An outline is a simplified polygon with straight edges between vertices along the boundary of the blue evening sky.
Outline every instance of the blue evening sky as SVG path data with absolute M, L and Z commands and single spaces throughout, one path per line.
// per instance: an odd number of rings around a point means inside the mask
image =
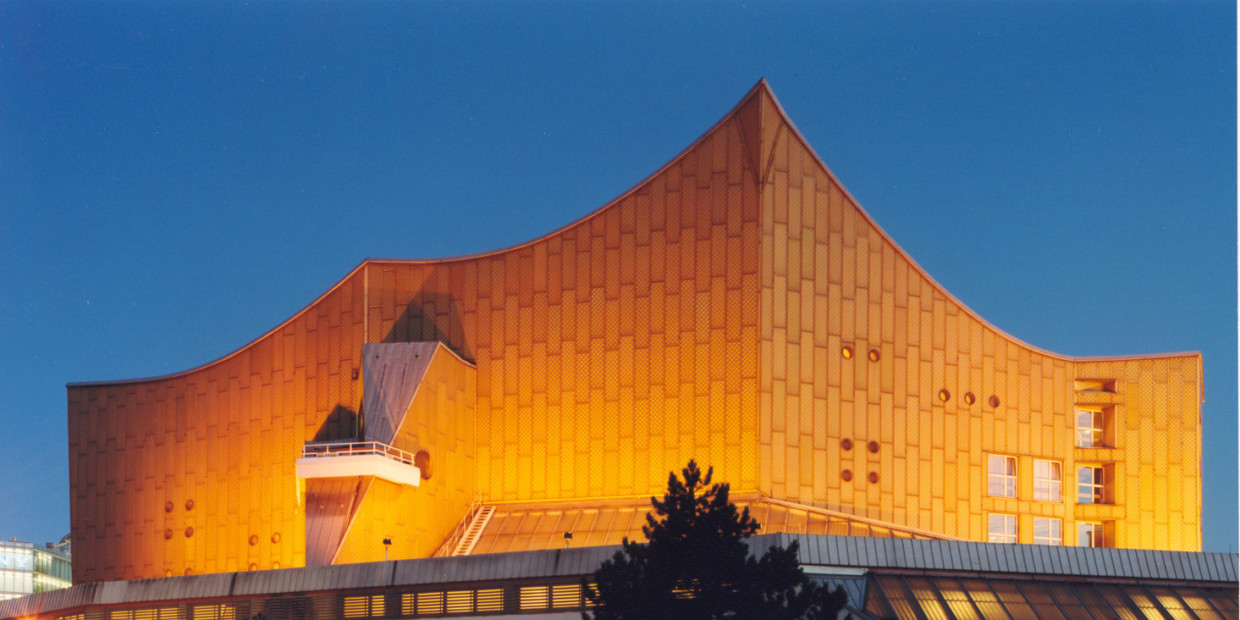
M 65 383 L 154 376 L 197 366 L 231 352 L 291 316 L 367 257 L 428 258 L 494 249 L 538 237 L 585 215 L 640 181 L 698 137 L 763 76 L 812 146 L 867 211 L 931 275 L 994 325 L 1036 346 L 1075 356 L 1202 350 L 1205 365 L 1203 526 L 1206 550 L 1237 550 L 1236 9 L 1234 3 L 577 3 L 82 3 L 4 2 L 0 4 L 0 424 L 0 537 L 52 542 L 69 530 Z

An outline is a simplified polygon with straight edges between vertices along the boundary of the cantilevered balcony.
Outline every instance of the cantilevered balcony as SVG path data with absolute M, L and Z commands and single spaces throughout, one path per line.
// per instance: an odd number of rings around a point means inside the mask
M 304 444 L 302 455 L 296 462 L 296 473 L 299 478 L 307 479 L 318 478 L 334 478 L 360 476 L 374 476 L 400 484 L 418 487 L 421 479 L 420 469 L 414 464 L 415 455 L 383 443 L 375 441 L 327 441 L 323 442 L 308 442 Z

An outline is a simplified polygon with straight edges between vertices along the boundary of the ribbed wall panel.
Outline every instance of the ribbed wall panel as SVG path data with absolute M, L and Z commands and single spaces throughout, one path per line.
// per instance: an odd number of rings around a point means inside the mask
M 1079 362 L 1034 350 L 992 328 L 943 292 L 868 219 L 778 111 L 774 99 L 765 94 L 762 102 L 767 167 L 762 174 L 761 454 L 762 493 L 966 539 L 986 541 L 988 513 L 1018 514 L 1018 542 L 1033 543 L 1034 517 L 1062 519 L 1064 544 L 1076 544 L 1076 520 L 1107 522 L 1110 546 L 1183 550 L 1200 550 L 1200 355 Z M 1107 449 L 1076 449 L 1074 406 L 1109 405 L 1119 430 Z M 1075 505 L 1077 461 L 1114 466 L 1109 505 Z M 1015 499 L 987 497 L 985 458 L 991 452 L 1017 457 L 1018 491 Z M 1063 501 L 1033 501 L 1033 460 L 1048 459 L 1063 463 Z M 1074 379 L 1115 379 L 1115 394 L 1076 392 Z

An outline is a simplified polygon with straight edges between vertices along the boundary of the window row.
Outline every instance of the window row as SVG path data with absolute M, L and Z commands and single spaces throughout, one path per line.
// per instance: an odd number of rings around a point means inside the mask
M 1016 515 L 1009 514 L 991 513 L 988 517 L 988 543 L 1018 543 L 1018 520 Z M 1034 517 L 1033 522 L 1033 544 L 1063 546 L 1062 520 L 1055 518 Z M 1106 547 L 1105 527 L 1102 522 L 1077 522 L 1076 546 L 1085 547 Z
M 1017 498 L 1017 459 L 1013 456 L 988 454 L 987 484 L 988 496 Z M 1035 459 L 1033 463 L 1033 500 L 1062 502 L 1062 463 L 1053 460 Z M 1105 488 L 1105 469 L 1103 465 L 1077 465 L 1077 503 L 1088 504 L 1107 503 Z

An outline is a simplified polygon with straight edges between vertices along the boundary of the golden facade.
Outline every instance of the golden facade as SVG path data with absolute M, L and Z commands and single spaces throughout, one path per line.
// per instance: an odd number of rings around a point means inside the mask
M 794 128 L 762 82 L 723 120 L 647 180 L 590 215 L 543 238 L 496 252 L 445 260 L 368 260 L 287 322 L 223 359 L 179 374 L 152 379 L 68 386 L 74 582 L 147 577 L 428 556 L 439 549 L 479 500 L 500 515 L 483 535 L 478 549 L 539 548 L 563 542 L 555 533 L 573 528 L 580 539 L 611 543 L 641 524 L 616 525 L 616 516 L 664 489 L 667 475 L 695 457 L 744 500 L 780 516 L 765 531 L 827 532 L 832 518 L 907 535 L 987 541 L 998 535 L 1020 543 L 1056 542 L 1174 550 L 1200 550 L 1201 357 L 1197 352 L 1120 358 L 1073 358 L 1037 349 L 994 328 L 933 281 L 857 205 Z M 376 419 L 367 396 L 363 344 L 438 343 L 411 400 L 396 404 L 391 446 L 429 455 L 432 475 L 415 488 L 369 477 L 299 480 L 295 465 L 307 441 L 356 437 Z

